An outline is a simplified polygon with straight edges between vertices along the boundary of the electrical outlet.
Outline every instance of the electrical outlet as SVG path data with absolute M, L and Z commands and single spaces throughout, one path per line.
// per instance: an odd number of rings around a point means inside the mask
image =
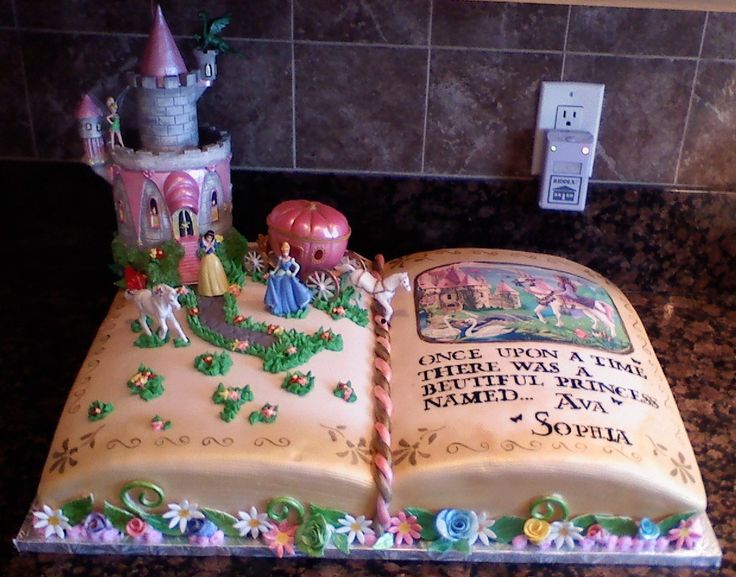
M 544 151 L 546 143 L 546 133 L 550 130 L 572 130 L 589 132 L 593 137 L 591 154 L 594 159 L 603 102 L 604 90 L 605 86 L 601 84 L 566 82 L 542 82 L 536 126 L 532 167 L 532 174 L 539 174 L 543 171 L 544 159 Z M 592 176 L 593 163 L 591 162 L 588 176 Z
M 583 106 L 572 106 L 560 105 L 557 106 L 554 129 L 559 130 L 581 130 L 583 119 Z

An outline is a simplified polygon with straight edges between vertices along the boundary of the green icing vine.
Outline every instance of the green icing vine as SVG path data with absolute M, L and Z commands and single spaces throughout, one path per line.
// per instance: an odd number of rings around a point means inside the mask
M 238 414 L 243 404 L 253 400 L 253 394 L 249 386 L 241 387 L 226 387 L 223 383 L 219 383 L 217 388 L 212 397 L 213 402 L 218 405 L 222 405 L 223 409 L 220 413 L 220 418 L 226 422 L 231 422 Z
M 138 367 L 138 371 L 128 380 L 127 385 L 132 394 L 140 396 L 144 401 L 149 401 L 162 395 L 165 391 L 163 384 L 164 378 L 160 375 L 156 374 L 153 370 L 142 364 Z
M 272 424 L 278 416 L 278 405 L 272 405 L 269 403 L 264 404 L 260 410 L 251 412 L 248 418 L 251 425 L 258 423 Z
M 289 392 L 300 396 L 304 396 L 310 392 L 313 388 L 315 379 L 310 370 L 306 374 L 300 371 L 297 371 L 293 373 L 287 373 L 281 388 Z
M 111 413 L 114 409 L 113 403 L 106 403 L 100 400 L 96 400 L 89 404 L 87 415 L 89 421 L 98 421 L 103 419 Z
M 357 396 L 352 386 L 351 381 L 348 380 L 347 382 L 340 381 L 333 390 L 333 395 L 349 403 L 353 403 L 357 400 Z
M 224 375 L 228 372 L 231 367 L 233 362 L 230 356 L 226 351 L 219 353 L 206 352 L 195 357 L 194 364 L 195 368 L 204 374 L 209 376 Z
M 246 278 L 246 273 L 243 264 L 245 255 L 248 248 L 248 242 L 237 230 L 231 229 L 228 233 L 224 235 L 223 240 L 216 248 L 216 253 L 222 264 L 229 283 L 242 286 Z

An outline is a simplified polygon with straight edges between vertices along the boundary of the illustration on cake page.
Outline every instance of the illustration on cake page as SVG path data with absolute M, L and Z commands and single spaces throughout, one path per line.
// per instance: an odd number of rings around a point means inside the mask
M 618 312 L 606 290 L 595 283 L 574 275 L 536 266 L 481 262 L 451 263 L 424 271 L 416 277 L 415 301 L 419 336 L 425 341 L 440 343 L 473 342 L 491 342 L 540 340 L 588 346 L 612 352 L 625 353 L 631 351 L 631 344 Z

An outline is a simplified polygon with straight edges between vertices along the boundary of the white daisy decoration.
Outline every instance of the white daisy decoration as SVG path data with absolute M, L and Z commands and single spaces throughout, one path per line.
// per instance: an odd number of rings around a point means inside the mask
M 238 515 L 241 520 L 233 524 L 233 527 L 238 530 L 241 536 L 244 537 L 250 533 L 251 538 L 257 539 L 261 533 L 266 533 L 271 529 L 271 525 L 268 520 L 267 514 L 263 513 L 259 514 L 254 506 L 250 508 L 250 512 L 239 511 Z
M 563 545 L 567 545 L 570 548 L 574 548 L 576 541 L 582 541 L 583 537 L 581 533 L 582 532 L 582 528 L 575 526 L 572 522 L 566 521 L 557 521 L 550 524 L 550 531 L 547 537 L 548 541 L 554 542 L 556 548 L 561 549 Z
M 179 504 L 168 504 L 169 511 L 163 514 L 164 518 L 170 519 L 169 528 L 174 528 L 178 523 L 181 534 L 185 533 L 188 521 L 191 519 L 204 519 L 204 514 L 198 510 L 198 505 L 194 504 L 190 504 L 188 500 L 184 500 Z
M 61 539 L 65 538 L 65 531 L 72 529 L 68 518 L 62 513 L 61 509 L 53 510 L 47 505 L 43 505 L 43 511 L 34 511 L 33 515 L 35 519 L 33 527 L 37 529 L 44 529 L 44 534 L 45 538 L 49 538 L 53 533 Z
M 360 544 L 365 544 L 365 539 L 366 535 L 374 535 L 374 530 L 371 528 L 372 520 L 366 520 L 365 515 L 361 515 L 356 518 L 346 513 L 345 517 L 338 520 L 339 527 L 336 530 L 337 533 L 347 533 L 348 544 L 352 544 L 357 539 Z
M 471 545 L 478 541 L 480 541 L 484 546 L 489 546 L 491 540 L 496 540 L 497 537 L 492 528 L 495 523 L 495 520 L 487 518 L 487 512 L 481 512 L 478 516 L 478 530 L 475 538 L 468 541 Z

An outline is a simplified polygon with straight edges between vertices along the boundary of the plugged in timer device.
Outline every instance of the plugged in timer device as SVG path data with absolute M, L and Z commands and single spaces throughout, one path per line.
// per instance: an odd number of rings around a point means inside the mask
M 592 148 L 594 141 L 593 135 L 586 131 L 562 130 L 551 130 L 546 133 L 545 141 L 544 162 L 540 185 L 539 207 L 550 209 L 573 211 L 582 211 L 586 203 L 588 180 L 593 160 Z

